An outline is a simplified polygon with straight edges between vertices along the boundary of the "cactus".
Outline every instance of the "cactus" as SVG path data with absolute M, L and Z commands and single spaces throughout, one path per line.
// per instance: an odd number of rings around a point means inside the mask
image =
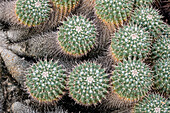
M 143 6 L 147 6 L 152 4 L 154 0 L 135 0 L 135 6 L 139 7 Z
M 154 79 L 155 77 L 155 81 L 154 82 L 157 89 L 162 89 L 163 91 L 164 92 L 168 94 L 170 94 L 170 85 L 169 87 L 170 83 L 169 76 L 169 72 L 170 68 L 169 70 L 170 64 L 170 56 L 169 58 L 163 59 L 158 60 L 154 67 L 155 74 Z
M 50 5 L 48 0 L 17 0 L 15 10 L 17 16 L 21 23 L 25 24 L 23 25 L 32 26 L 36 26 L 48 20 L 49 16 L 51 10 Z
M 170 38 L 168 38 L 168 34 L 166 35 L 161 35 L 159 39 L 155 40 L 157 41 L 153 44 L 152 52 L 153 50 L 152 54 L 153 52 L 153 57 L 157 59 L 158 58 L 169 58 L 170 56 Z
M 132 9 L 133 9 L 133 0 L 132 1 L 128 0 L 96 0 L 96 5 L 95 7 L 97 16 L 105 23 L 106 23 L 106 25 L 110 27 L 111 30 L 115 30 L 117 27 L 122 26 L 123 26 L 124 23 L 127 22 L 129 17 L 130 17 Z
M 127 60 L 123 60 L 123 63 L 119 63 L 116 67 L 115 65 L 115 69 L 113 72 L 112 81 L 112 85 L 113 93 L 114 93 L 118 94 L 120 98 L 130 101 L 137 101 L 142 98 L 142 97 L 146 95 L 146 94 L 150 88 L 152 84 L 152 79 L 151 72 L 149 69 L 149 67 L 140 60 L 132 59 L 134 60 L 128 59 L 128 62 Z
M 66 77 L 65 70 L 62 66 L 57 64 L 58 63 L 57 61 L 55 62 L 44 60 L 46 61 L 40 61 L 32 65 L 26 72 L 26 79 L 25 86 L 28 91 L 28 92 L 33 99 L 33 100 L 37 101 L 41 103 L 51 103 L 55 101 L 57 101 L 64 95 L 66 86 Z
M 94 105 L 95 105 L 100 102 L 101 102 L 102 99 L 105 98 L 107 93 L 108 93 L 109 83 L 108 74 L 105 73 L 105 69 L 102 69 L 100 64 L 89 62 L 84 62 L 86 63 L 82 63 L 76 66 L 70 74 L 69 78 L 68 79 L 68 83 L 69 94 L 77 103 L 88 106 L 93 104 Z
M 123 58 L 127 58 L 131 56 L 134 56 L 140 58 L 147 58 L 147 56 L 150 50 L 151 40 L 149 33 L 150 32 L 146 32 L 145 30 L 138 26 L 133 24 L 128 25 L 130 26 L 124 26 L 124 27 L 119 29 L 117 33 L 116 31 L 113 38 L 112 39 L 111 46 L 111 50 L 114 59 L 122 60 Z
M 157 94 L 150 94 L 141 101 L 134 106 L 133 111 L 135 113 L 168 113 L 169 109 L 169 102 L 164 98 Z
M 145 28 L 145 30 L 151 33 L 151 36 L 156 39 L 159 35 L 163 35 L 162 34 L 166 29 L 167 26 L 166 25 L 161 19 L 163 18 L 161 17 L 163 16 L 159 15 L 159 11 L 155 9 L 151 8 L 153 7 L 146 6 L 148 7 L 140 7 L 135 10 L 132 16 L 131 21 L 133 21 L 135 24 L 140 25 L 144 28 Z
M 68 21 L 64 21 L 62 26 L 59 27 L 58 38 L 57 37 L 57 42 L 60 46 L 60 47 L 63 52 L 63 53 L 67 54 L 71 56 L 78 57 L 82 56 L 88 53 L 91 49 L 95 47 L 96 43 L 96 36 L 97 34 L 95 26 L 92 22 L 87 19 L 83 16 L 73 16 L 72 18 L 68 17 L 67 20 Z

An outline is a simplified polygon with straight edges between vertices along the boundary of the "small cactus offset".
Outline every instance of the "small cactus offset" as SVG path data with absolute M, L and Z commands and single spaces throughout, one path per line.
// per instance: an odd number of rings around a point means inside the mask
M 35 26 L 39 25 L 44 22 L 48 20 L 51 9 L 51 8 L 50 4 L 48 0 L 17 0 L 15 8 L 15 12 L 20 22 L 24 24 L 24 25 L 31 26 Z
M 135 113 L 168 113 L 169 111 L 169 104 L 168 100 L 167 100 L 159 95 L 157 94 L 151 94 L 147 96 L 142 100 L 134 106 L 133 111 Z
M 108 74 L 105 73 L 105 69 L 102 69 L 100 64 L 89 62 L 84 62 L 86 63 L 82 63 L 76 66 L 70 74 L 69 78 L 68 79 L 68 83 L 69 95 L 78 103 L 86 106 L 93 105 L 91 104 L 95 105 L 100 102 L 104 98 L 106 98 L 106 94 L 108 93 L 109 83 Z
M 71 56 L 78 57 L 82 56 L 88 53 L 91 49 L 95 47 L 96 43 L 96 36 L 97 34 L 96 29 L 94 24 L 83 16 L 73 16 L 72 18 L 68 17 L 67 20 L 68 21 L 64 21 L 62 26 L 59 27 L 58 37 L 57 39 L 57 43 L 60 45 L 62 52 L 66 54 Z
M 149 69 L 149 67 L 140 60 L 132 59 L 134 60 L 129 59 L 127 62 L 127 60 L 123 60 L 123 63 L 119 63 L 118 66 L 115 66 L 115 70 L 113 72 L 112 81 L 112 85 L 113 93 L 117 93 L 118 94 L 120 98 L 130 101 L 137 101 L 146 95 L 150 88 L 152 84 L 152 79 L 151 72 Z
M 170 67 L 170 58 L 165 58 L 167 59 L 162 59 L 158 60 L 154 67 L 155 69 L 154 68 L 155 73 L 155 77 L 154 75 L 155 80 L 154 82 L 157 89 L 162 89 L 163 91 L 164 92 L 168 94 L 170 94 L 170 79 L 169 77 L 170 73 L 169 75 Z
M 119 29 L 116 33 L 115 31 L 114 37 L 112 38 L 111 45 L 111 50 L 113 58 L 119 60 L 123 60 L 121 59 L 131 57 L 133 56 L 138 58 L 142 58 L 142 59 L 146 58 L 150 51 L 151 42 L 151 38 L 149 34 L 150 33 L 146 31 L 139 26 L 132 24 L 129 25 Z
M 33 99 L 33 100 L 37 101 L 41 103 L 51 103 L 55 101 L 57 101 L 65 94 L 66 84 L 66 72 L 64 68 L 60 65 L 56 64 L 59 62 L 55 62 L 44 60 L 46 61 L 40 61 L 37 63 L 32 65 L 26 72 L 26 79 L 25 86 L 28 91 L 28 92 Z
M 133 0 L 132 1 L 128 0 L 96 0 L 96 5 L 95 7 L 97 16 L 107 25 L 110 26 L 111 30 L 114 30 L 120 26 L 123 26 L 124 23 L 127 22 L 133 8 Z
M 156 39 L 160 34 L 161 36 L 163 32 L 167 29 L 167 25 L 161 20 L 162 16 L 160 14 L 159 16 L 159 11 L 151 7 L 147 6 L 148 7 L 140 7 L 135 10 L 132 16 L 131 21 L 133 21 L 135 24 L 140 25 L 144 28 L 145 28 L 146 31 L 150 32 L 151 36 Z
M 158 58 L 170 58 L 170 38 L 168 38 L 168 34 L 166 35 L 161 35 L 159 39 L 157 39 L 155 43 L 154 42 L 152 50 L 153 56 L 153 57 L 157 59 Z

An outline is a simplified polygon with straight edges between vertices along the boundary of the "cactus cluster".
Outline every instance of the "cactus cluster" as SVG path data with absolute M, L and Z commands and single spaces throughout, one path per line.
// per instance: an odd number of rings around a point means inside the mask
M 100 102 L 104 98 L 106 98 L 106 94 L 108 93 L 109 83 L 108 74 L 105 73 L 105 69 L 103 69 L 100 67 L 102 66 L 96 63 L 86 62 L 84 63 L 82 63 L 76 66 L 70 74 L 69 78 L 68 79 L 68 84 L 69 94 L 77 103 L 88 106 L 93 104 L 94 105 L 95 105 Z
M 133 109 L 134 113 L 168 113 L 169 111 L 169 103 L 167 99 L 166 101 L 166 99 L 162 97 L 157 94 L 151 94 L 149 95 L 142 100 L 142 101 L 135 105 L 135 107 Z
M 150 50 L 151 42 L 151 38 L 149 34 L 150 33 L 144 30 L 144 29 L 139 26 L 132 24 L 129 25 L 119 29 L 116 33 L 115 31 L 114 37 L 112 37 L 111 46 L 112 53 L 115 58 L 119 60 L 121 60 L 125 58 L 132 57 L 143 58 L 147 58 L 147 56 Z
M 23 25 L 32 26 L 36 26 L 48 20 L 49 16 L 51 12 L 49 11 L 51 11 L 51 7 L 48 0 L 17 0 L 15 8 L 15 12 L 17 16 L 21 23 L 25 24 Z
M 127 22 L 133 8 L 133 1 L 127 0 L 96 0 L 95 3 L 96 1 L 96 5 L 95 7 L 97 16 L 105 23 L 107 24 L 105 25 L 111 26 L 111 29 L 115 30 L 117 27 L 122 26 L 123 26 L 124 23 Z
M 119 63 L 118 66 L 115 66 L 115 70 L 113 71 L 112 82 L 112 87 L 113 91 L 119 95 L 119 97 L 125 99 L 125 100 L 134 101 L 141 99 L 144 95 L 145 96 L 148 91 L 148 90 L 152 85 L 152 79 L 151 72 L 149 69 L 149 67 L 140 60 L 132 59 L 134 60 L 129 59 L 128 60 L 124 60 L 123 63 Z
M 60 65 L 58 65 L 58 62 L 54 62 L 45 60 L 46 61 L 40 61 L 35 64 L 34 64 L 27 70 L 26 74 L 26 78 L 25 85 L 28 91 L 28 92 L 33 99 L 39 102 L 47 103 L 50 102 L 57 101 L 63 96 L 65 92 L 64 92 L 66 88 L 66 78 L 65 69 Z
M 96 43 L 96 36 L 97 34 L 96 29 L 94 24 L 83 16 L 73 16 L 72 18 L 70 17 L 67 18 L 67 21 L 64 21 L 62 26 L 59 27 L 58 38 L 57 36 L 57 41 L 59 44 L 63 53 L 64 53 L 71 56 L 77 57 L 82 56 L 88 53 L 91 49 L 95 47 Z

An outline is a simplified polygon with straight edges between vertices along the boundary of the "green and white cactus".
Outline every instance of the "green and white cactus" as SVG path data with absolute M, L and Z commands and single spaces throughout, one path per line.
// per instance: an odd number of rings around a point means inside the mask
M 30 26 L 35 26 L 39 25 L 44 22 L 47 21 L 51 12 L 51 8 L 50 4 L 48 0 L 18 0 L 16 1 L 15 12 L 20 22 L 27 26 L 32 27 Z
M 133 9 L 133 4 L 134 0 L 130 1 L 131 0 L 96 0 L 96 5 L 95 7 L 97 16 L 107 25 L 111 27 L 110 28 L 111 30 L 115 30 L 117 27 L 122 26 L 123 26 L 124 23 L 127 22 L 129 17 L 130 17 L 132 9 Z
M 131 18 L 131 22 L 132 20 L 135 24 L 140 25 L 144 28 L 145 28 L 146 31 L 150 32 L 151 36 L 153 36 L 153 38 L 157 38 L 160 34 L 161 36 L 163 32 L 165 32 L 167 25 L 163 22 L 162 17 L 163 16 L 159 15 L 159 11 L 151 7 L 147 6 L 145 7 L 140 7 L 135 10 Z
M 33 99 L 33 100 L 37 101 L 41 103 L 50 103 L 56 101 L 57 101 L 65 94 L 66 84 L 66 72 L 64 68 L 60 65 L 58 65 L 58 62 L 54 62 L 45 60 L 46 61 L 40 61 L 32 65 L 26 72 L 26 78 L 25 85 L 28 91 L 28 92 Z
M 162 89 L 163 91 L 164 92 L 168 94 L 170 94 L 170 77 L 169 79 L 170 72 L 169 74 L 170 68 L 170 56 L 169 58 L 157 60 L 159 61 L 155 64 L 154 69 L 155 73 L 155 77 L 154 75 L 155 80 L 154 82 L 157 89 Z
M 125 58 L 132 57 L 132 56 L 135 57 L 143 59 L 146 58 L 150 51 L 151 42 L 151 38 L 149 34 L 150 33 L 146 31 L 139 26 L 132 24 L 129 25 L 119 29 L 116 33 L 115 31 L 114 37 L 112 38 L 111 45 L 111 51 L 114 58 L 115 59 L 121 60 Z
M 88 53 L 91 49 L 95 47 L 96 43 L 96 36 L 97 34 L 96 29 L 94 24 L 83 16 L 73 16 L 72 18 L 70 17 L 67 18 L 67 21 L 64 21 L 62 26 L 59 27 L 58 37 L 57 39 L 57 43 L 59 44 L 62 51 L 64 53 L 71 56 L 78 57 L 82 56 Z
M 153 57 L 157 59 L 158 58 L 170 58 L 170 38 L 168 37 L 168 33 L 167 35 L 165 34 L 166 35 L 161 35 L 159 39 L 157 39 L 155 43 L 154 42 L 152 50 L 153 56 Z
M 82 63 L 76 66 L 75 67 L 70 74 L 69 78 L 68 79 L 68 83 L 67 83 L 69 91 L 69 95 L 78 103 L 86 106 L 93 105 L 91 104 L 95 105 L 100 102 L 103 98 L 107 98 L 106 97 L 107 92 L 108 94 L 109 82 L 108 74 L 105 73 L 105 69 L 102 69 L 100 64 L 89 62 L 84 62 L 86 63 Z
M 115 93 L 119 95 L 120 99 L 124 99 L 130 101 L 137 101 L 146 95 L 146 94 L 150 88 L 152 84 L 152 79 L 151 72 L 149 69 L 149 67 L 140 60 L 132 59 L 134 60 L 129 59 L 127 62 L 127 60 L 123 60 L 123 63 L 119 62 L 117 66 L 115 66 L 115 70 L 113 71 L 112 82 L 112 87 L 113 93 Z
M 135 6 L 139 7 L 143 6 L 147 6 L 151 5 L 154 1 L 155 0 L 135 0 Z
M 149 95 L 142 100 L 134 106 L 133 111 L 135 113 L 168 113 L 169 111 L 169 104 L 168 100 L 167 100 L 159 95 L 157 94 L 151 94 Z

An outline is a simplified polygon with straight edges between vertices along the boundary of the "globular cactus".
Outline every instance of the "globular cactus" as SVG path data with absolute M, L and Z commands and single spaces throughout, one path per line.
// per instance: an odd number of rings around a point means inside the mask
M 15 7 L 15 12 L 20 22 L 24 24 L 24 25 L 31 26 L 36 26 L 48 20 L 49 16 L 51 12 L 51 8 L 50 4 L 48 0 L 17 0 Z
M 120 26 L 123 26 L 124 23 L 127 22 L 129 17 L 130 17 L 133 7 L 134 1 L 132 0 L 133 1 L 127 0 L 96 0 L 95 2 L 96 6 L 95 7 L 96 11 L 95 11 L 97 15 L 110 29 L 110 30 L 114 30 L 113 31 Z
M 161 21 L 162 17 L 163 16 L 159 15 L 159 11 L 151 7 L 147 6 L 148 7 L 140 7 L 135 10 L 131 18 L 131 22 L 132 20 L 135 24 L 140 25 L 144 28 L 145 28 L 146 31 L 150 32 L 151 36 L 156 39 L 159 35 L 162 35 L 163 31 L 164 33 L 167 28 L 167 26 L 162 20 Z
M 163 59 L 159 59 L 154 66 L 154 70 L 155 74 L 154 77 L 155 81 L 154 79 L 155 86 L 157 89 L 161 89 L 163 93 L 164 92 L 168 94 L 170 94 L 170 79 L 169 77 L 170 73 L 169 75 L 170 65 L 170 56 L 169 58 Z
M 150 94 L 147 96 L 134 106 L 133 111 L 135 113 L 168 113 L 169 111 L 169 104 L 168 100 L 163 97 L 159 96 L 161 95 L 155 94 Z
M 155 43 L 153 45 L 152 51 L 153 55 L 153 58 L 157 58 L 155 59 L 160 58 L 169 58 L 170 56 L 170 37 L 169 39 L 168 34 L 164 34 L 166 35 L 161 35 L 159 39 L 157 39 Z
M 45 104 L 47 103 L 51 103 L 56 102 L 65 94 L 66 84 L 66 71 L 61 64 L 59 66 L 57 61 L 55 62 L 45 60 L 43 61 L 40 60 L 40 61 L 34 64 L 29 68 L 27 70 L 25 76 L 26 74 L 25 86 L 28 92 L 34 101 Z
M 124 59 L 124 58 L 133 57 L 131 56 L 143 59 L 146 58 L 150 51 L 151 42 L 151 38 L 148 32 L 141 28 L 141 27 L 134 24 L 131 24 L 129 25 L 119 29 L 116 33 L 115 31 L 114 37 L 112 37 L 111 46 L 111 52 L 114 59 L 118 61 Z
M 108 74 L 105 73 L 105 69 L 102 69 L 100 64 L 95 63 L 91 62 L 85 62 L 80 64 L 76 66 L 75 66 L 69 76 L 67 86 L 68 84 L 69 94 L 77 103 L 82 105 L 89 106 L 93 104 L 94 105 L 95 105 L 100 102 L 101 102 L 102 99 L 105 98 L 107 93 L 108 93 L 109 83 Z
M 113 93 L 115 93 L 119 95 L 118 98 L 123 99 L 127 101 L 137 101 L 146 95 L 148 91 L 149 91 L 152 84 L 152 77 L 151 72 L 149 69 L 149 67 L 140 60 L 133 59 L 132 61 L 130 58 L 127 60 L 123 60 L 123 63 L 119 62 L 117 66 L 115 66 L 115 69 L 112 74 L 113 74 L 112 79 L 112 87 Z
M 155 0 L 135 0 L 135 6 L 138 7 L 151 5 L 154 1 Z
M 96 36 L 97 34 L 96 29 L 94 24 L 83 16 L 73 16 L 72 18 L 70 17 L 67 18 L 67 21 L 64 21 L 62 26 L 59 27 L 58 37 L 57 40 L 57 44 L 59 44 L 61 49 L 61 52 L 70 56 L 77 57 L 79 57 L 87 54 L 91 49 L 95 47 L 96 43 Z

